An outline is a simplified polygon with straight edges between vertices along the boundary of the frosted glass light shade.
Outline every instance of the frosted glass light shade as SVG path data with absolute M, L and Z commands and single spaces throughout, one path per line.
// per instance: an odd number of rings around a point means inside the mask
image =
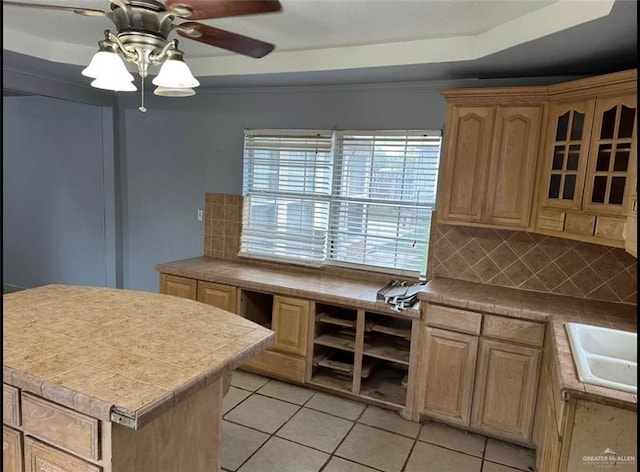
M 128 80 L 120 81 L 116 80 L 111 77 L 102 77 L 98 78 L 91 82 L 91 86 L 96 88 L 114 91 L 118 92 L 121 91 L 125 92 L 132 91 L 136 91 L 137 89 L 133 82 Z
M 151 81 L 155 85 L 161 87 L 173 89 L 182 88 L 194 88 L 200 85 L 199 81 L 193 76 L 188 66 L 184 61 L 172 59 L 168 59 L 163 64 L 157 76 Z
M 134 77 L 128 72 L 123 61 L 117 53 L 105 51 L 100 50 L 94 55 L 90 63 L 81 73 L 84 76 L 96 79 L 108 78 L 112 78 L 118 82 L 133 81 Z
M 186 97 L 195 95 L 197 93 L 191 88 L 175 88 L 161 87 L 157 87 L 154 91 L 154 95 L 169 97 Z

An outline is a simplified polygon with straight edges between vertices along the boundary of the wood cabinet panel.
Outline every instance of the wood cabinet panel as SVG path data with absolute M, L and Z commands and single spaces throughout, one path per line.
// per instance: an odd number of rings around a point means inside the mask
M 530 222 L 539 141 L 542 122 L 543 105 L 534 106 L 498 106 L 496 115 L 495 126 L 487 186 L 487 194 L 485 221 L 496 226 L 516 226 L 527 228 Z
M 309 327 L 310 307 L 310 302 L 307 300 L 279 296 L 275 296 L 273 306 L 272 328 L 276 335 L 276 341 L 273 349 L 279 351 L 305 357 L 307 349 L 307 336 Z
M 28 436 L 25 436 L 25 472 L 101 472 L 102 468 L 84 461 L 71 455 L 55 449 Z
M 3 422 L 11 426 L 20 426 L 20 413 L 19 394 L 19 390 L 11 385 L 3 384 Z
M 541 355 L 540 350 L 482 338 L 480 344 L 471 425 L 476 428 L 504 437 L 529 442 L 531 437 Z
M 296 382 L 301 384 L 305 382 L 305 376 L 306 362 L 303 358 L 292 356 L 267 349 L 261 352 L 242 365 L 242 369 L 275 377 L 279 379 Z
M 474 336 L 446 331 L 435 328 L 425 327 L 426 345 L 425 354 L 427 358 L 425 384 L 425 400 L 422 412 L 433 417 L 468 426 L 470 421 L 473 385 L 475 376 L 476 359 L 478 346 L 478 338 Z
M 22 435 L 20 432 L 3 425 L 3 472 L 23 472 Z
M 68 450 L 95 460 L 99 460 L 99 421 L 96 419 L 28 394 L 23 393 L 22 398 L 23 427 L 25 432 L 33 435 Z
M 482 320 L 482 314 L 480 313 L 442 306 L 429 303 L 426 307 L 425 319 L 426 325 L 438 327 L 459 332 L 478 335 L 479 334 Z
M 449 111 L 447 146 L 441 169 L 437 217 L 439 222 L 480 222 L 482 217 L 486 179 L 488 170 L 495 115 L 495 107 L 490 106 L 480 107 L 454 105 Z
M 197 286 L 197 300 L 206 304 L 214 306 L 233 313 L 237 313 L 237 288 L 233 286 L 203 281 L 198 281 Z
M 184 277 L 167 274 L 160 274 L 160 293 L 170 295 L 196 300 L 197 294 L 197 280 Z
M 492 315 L 484 315 L 484 321 L 482 333 L 484 336 L 496 338 L 534 346 L 543 346 L 545 325 L 540 323 Z
M 567 233 L 578 235 L 593 236 L 595 227 L 596 217 L 597 216 L 584 213 L 568 212 L 566 216 L 564 231 Z

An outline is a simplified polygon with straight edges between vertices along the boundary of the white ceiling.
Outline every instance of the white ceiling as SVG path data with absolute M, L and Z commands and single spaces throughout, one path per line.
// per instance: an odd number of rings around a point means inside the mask
M 224 19 L 201 21 L 207 24 L 276 44 L 276 50 L 263 59 L 252 59 L 186 39 L 181 39 L 181 47 L 185 52 L 185 59 L 197 77 L 248 77 L 264 74 L 317 73 L 331 71 L 353 71 L 395 67 L 418 67 L 433 64 L 476 60 L 608 16 L 615 0 L 281 0 L 283 12 Z M 114 25 L 106 18 L 83 17 L 67 12 L 3 6 L 3 49 L 62 64 L 86 65 L 97 48 L 97 41 L 103 38 L 104 29 L 114 29 Z M 108 10 L 108 0 L 21 0 L 32 3 L 45 3 Z

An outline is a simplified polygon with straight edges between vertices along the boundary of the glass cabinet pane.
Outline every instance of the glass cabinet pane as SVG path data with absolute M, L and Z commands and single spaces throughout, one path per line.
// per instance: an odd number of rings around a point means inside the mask
M 555 141 L 563 141 L 567 139 L 567 135 L 569 118 L 570 112 L 568 112 L 563 115 L 559 117 L 556 130 L 556 136 Z
M 636 110 L 622 105 L 621 110 L 620 122 L 618 132 L 618 138 L 632 138 L 635 116 Z
M 580 153 L 580 145 L 570 145 L 567 159 L 566 170 L 577 170 Z
M 555 146 L 554 148 L 554 152 L 552 166 L 552 170 L 562 170 L 563 168 L 564 156 L 564 150 L 565 152 L 564 146 Z
M 602 125 L 601 128 L 600 139 L 612 139 L 614 135 L 615 122 L 616 116 L 617 107 L 613 107 L 603 113 Z
M 572 125 L 571 130 L 571 135 L 570 140 L 582 140 L 582 135 L 585 115 L 581 113 L 574 112 Z
M 565 178 L 562 198 L 565 200 L 572 200 L 575 192 L 576 175 L 572 174 L 567 174 L 569 175 L 565 175 Z
M 594 181 L 592 194 L 591 201 L 593 203 L 604 203 L 607 183 L 607 176 L 595 176 Z
M 609 170 L 609 167 L 611 155 L 611 144 L 603 144 L 599 146 L 596 164 L 596 171 L 605 172 Z
M 556 174 L 551 175 L 548 196 L 548 198 L 558 199 L 560 191 L 560 187 L 561 175 L 557 174 Z
M 621 205 L 623 201 L 624 193 L 624 189 L 626 181 L 626 177 L 618 176 L 612 178 L 609 199 L 609 204 Z
M 613 169 L 614 172 L 626 172 L 628 168 L 628 165 L 630 153 L 630 143 L 622 143 L 618 145 L 615 153 L 615 157 Z

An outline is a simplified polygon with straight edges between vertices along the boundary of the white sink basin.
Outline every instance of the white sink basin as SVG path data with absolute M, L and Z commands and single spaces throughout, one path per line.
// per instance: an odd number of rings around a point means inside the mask
M 566 326 L 573 357 L 577 367 L 579 380 L 583 382 L 633 393 L 637 393 L 637 333 L 575 323 L 567 323 Z

